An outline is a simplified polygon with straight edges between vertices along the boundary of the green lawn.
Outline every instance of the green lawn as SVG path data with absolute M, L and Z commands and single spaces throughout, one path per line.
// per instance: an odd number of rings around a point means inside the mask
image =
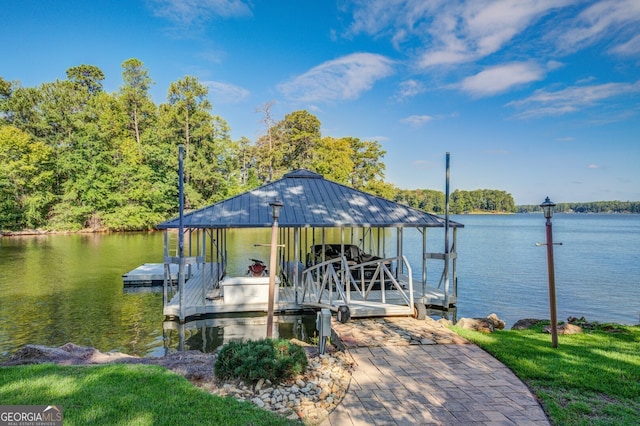
M 560 335 L 558 348 L 554 349 L 551 344 L 551 336 L 541 332 L 542 326 L 525 331 L 499 331 L 489 334 L 468 331 L 454 327 L 455 331 L 483 348 L 505 364 L 527 384 L 540 399 L 545 410 L 554 424 L 561 425 L 640 425 L 640 326 L 597 325 L 593 330 L 585 330 L 585 334 Z
M 58 405 L 64 407 L 64 425 L 208 425 L 213 424 L 236 425 L 287 425 L 300 424 L 230 398 L 219 398 L 195 387 L 184 378 L 161 367 L 119 364 L 88 367 L 45 365 L 0 368 L 0 400 L 3 405 Z M 559 348 L 552 348 L 550 335 L 541 332 L 541 327 L 524 331 L 497 331 L 491 335 L 454 328 L 458 333 L 482 347 L 514 371 L 536 394 L 553 423 L 559 425 L 640 425 L 640 326 L 601 326 L 579 335 L 559 336 Z
M 157 366 L 132 365 L 117 364 L 100 366 L 58 366 L 50 364 L 0 368 L 0 400 L 3 405 L 57 405 L 63 407 L 64 425 L 137 425 L 141 426 L 172 425 L 290 425 L 299 424 L 256 407 L 249 403 L 241 403 L 232 398 L 223 398 L 212 395 L 194 386 L 183 377 Z

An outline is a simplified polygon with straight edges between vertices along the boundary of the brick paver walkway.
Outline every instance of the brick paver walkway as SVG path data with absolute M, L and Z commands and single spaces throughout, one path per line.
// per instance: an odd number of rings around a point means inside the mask
M 419 321 L 408 318 L 389 319 L 356 320 L 346 324 L 333 323 L 337 334 L 348 336 L 347 349 L 356 363 L 347 395 L 321 426 L 368 425 L 471 425 L 549 425 L 546 415 L 527 387 L 508 368 L 477 346 L 467 342 L 432 320 Z

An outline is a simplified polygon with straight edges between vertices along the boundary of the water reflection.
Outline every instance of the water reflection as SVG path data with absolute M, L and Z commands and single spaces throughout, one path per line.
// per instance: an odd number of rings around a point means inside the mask
M 185 324 L 182 341 L 177 325 L 172 329 L 163 328 L 162 286 L 123 290 L 122 274 L 146 263 L 161 263 L 163 259 L 163 233 L 79 234 L 0 238 L 0 336 L 0 361 L 27 343 L 57 347 L 69 342 L 94 347 L 104 352 L 113 350 L 140 356 L 161 356 L 167 350 L 176 351 L 181 341 L 185 348 L 198 347 L 214 350 L 217 340 L 229 338 L 232 329 L 203 330 L 194 323 Z M 539 215 L 513 215 L 507 216 L 472 215 L 453 219 L 465 223 L 458 240 L 458 312 L 446 313 L 453 322 L 459 317 L 479 317 L 494 312 L 510 326 L 520 318 L 547 318 L 548 312 L 546 255 L 534 243 L 544 240 L 544 219 Z M 637 257 L 640 244 L 640 215 L 558 215 L 554 215 L 554 232 L 564 245 L 556 252 L 556 265 L 559 318 L 584 316 L 594 321 L 636 324 L 640 321 L 640 264 Z M 248 230 L 235 230 L 229 233 L 229 243 L 239 254 L 230 257 L 238 262 L 238 274 L 244 273 L 248 256 L 266 259 L 265 253 L 252 246 L 245 251 L 244 242 L 268 241 L 268 236 Z M 407 229 L 404 234 L 405 254 L 416 271 L 420 269 L 422 237 L 418 231 Z M 428 252 L 441 251 L 442 230 L 428 230 Z M 437 287 L 441 266 L 429 265 L 429 284 Z M 278 324 L 277 334 L 296 335 L 293 326 Z M 315 317 L 313 313 L 308 319 L 307 336 L 313 336 Z M 444 316 L 438 312 L 428 312 L 435 319 Z M 387 250 L 395 245 L 392 241 L 387 243 Z
M 164 334 L 164 355 L 172 352 L 186 350 L 196 350 L 208 353 L 213 352 L 226 343 L 233 341 L 244 341 L 261 339 L 266 337 L 267 316 L 263 314 L 231 314 L 227 315 L 219 315 L 182 323 L 175 321 L 164 321 L 163 326 Z M 308 314 L 286 315 L 278 315 L 274 317 L 273 332 L 273 338 L 295 338 L 309 343 L 316 334 L 315 325 L 316 313 Z
M 131 285 L 123 287 L 123 294 L 134 294 L 157 293 L 163 293 L 163 286 L 159 285 L 148 285 L 132 286 Z
M 175 351 L 190 350 L 196 350 L 207 353 L 212 353 L 225 344 L 232 341 L 244 341 L 261 339 L 266 337 L 267 316 L 263 314 L 227 314 L 181 323 L 177 321 L 167 321 L 163 322 L 164 336 L 164 353 L 155 355 L 166 355 Z M 316 326 L 316 313 L 308 313 L 299 315 L 278 315 L 274 317 L 273 338 L 294 338 L 309 343 L 315 343 L 314 339 L 317 335 Z M 436 320 L 442 318 L 452 321 L 453 323 L 457 322 L 457 310 L 455 307 L 446 311 L 438 309 L 427 309 L 427 315 Z

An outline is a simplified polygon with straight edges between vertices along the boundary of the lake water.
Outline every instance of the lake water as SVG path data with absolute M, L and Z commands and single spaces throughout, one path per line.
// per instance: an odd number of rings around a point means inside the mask
M 95 347 L 104 351 L 117 350 L 136 355 L 159 355 L 178 348 L 214 349 L 226 337 L 244 331 L 213 323 L 186 323 L 182 334 L 175 330 L 164 331 L 161 292 L 146 288 L 131 291 L 123 289 L 121 275 L 144 263 L 161 263 L 163 233 L 152 233 L 59 235 L 0 238 L 0 359 L 27 343 L 58 346 L 68 342 Z M 476 215 L 451 217 L 466 226 L 458 231 L 458 291 L 457 318 L 483 316 L 495 312 L 510 325 L 522 318 L 549 318 L 546 247 L 534 245 L 545 240 L 545 219 L 540 215 Z M 553 219 L 554 241 L 564 243 L 554 247 L 558 318 L 564 321 L 568 316 L 585 317 L 590 320 L 640 324 L 640 215 L 580 215 L 556 214 Z M 409 228 L 405 233 L 405 254 L 413 265 L 414 273 L 420 269 L 421 234 Z M 285 336 L 311 333 L 315 317 L 304 316 L 280 324 L 279 334 Z M 428 235 L 428 251 L 443 251 L 443 230 L 429 230 Z M 429 281 L 439 279 L 442 263 L 429 263 Z M 239 246 L 252 239 L 235 230 L 230 236 Z M 250 318 L 240 320 L 253 326 L 265 318 Z M 243 253 L 238 256 L 241 262 L 250 256 Z
M 521 318 L 549 318 L 548 279 L 546 246 L 535 246 L 546 241 L 545 219 L 541 215 L 531 214 L 513 215 L 481 215 L 459 216 L 452 218 L 463 223 L 466 227 L 458 231 L 458 318 L 465 316 L 484 316 L 494 312 L 510 326 Z M 555 276 L 558 320 L 566 320 L 568 316 L 585 317 L 590 320 L 631 324 L 640 324 L 640 215 L 621 215 L 557 214 L 552 218 L 554 243 L 563 243 L 554 246 Z

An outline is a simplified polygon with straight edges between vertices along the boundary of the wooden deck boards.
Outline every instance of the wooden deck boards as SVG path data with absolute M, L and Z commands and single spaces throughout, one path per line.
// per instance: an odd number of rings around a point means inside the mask
M 185 284 L 184 312 L 185 318 L 202 315 L 228 313 L 253 312 L 266 312 L 268 308 L 267 303 L 241 304 L 225 304 L 222 298 L 212 299 L 212 294 L 214 279 L 217 275 L 218 264 L 208 264 L 204 277 L 202 266 L 192 265 L 192 276 Z M 369 293 L 367 300 L 363 300 L 362 296 L 355 291 L 351 291 L 351 316 L 355 318 L 361 317 L 403 315 L 409 315 L 413 314 L 413 309 L 407 306 L 397 290 L 385 290 L 386 303 L 382 303 L 381 290 L 374 290 Z M 295 290 L 293 286 L 281 286 L 278 290 L 278 300 L 274 305 L 274 312 L 301 311 L 305 309 L 322 307 L 320 305 L 306 302 L 301 305 L 296 303 Z M 417 304 L 421 302 L 428 306 L 444 306 L 444 296 L 441 290 L 428 288 L 423 299 L 421 282 L 416 284 L 414 291 L 414 299 Z M 164 316 L 169 317 L 180 317 L 180 296 L 178 291 L 164 308 Z M 345 302 L 333 299 L 331 306 L 335 310 Z M 325 298 L 321 302 L 326 307 L 330 302 Z M 301 290 L 298 290 L 300 300 L 302 295 Z M 205 286 L 203 290 L 203 278 L 205 279 Z M 455 303 L 454 299 L 449 303 Z
M 223 298 L 207 298 L 212 295 L 213 286 L 217 272 L 218 265 L 214 264 L 214 269 L 213 274 L 208 266 L 204 278 L 202 268 L 192 270 L 192 277 L 185 282 L 184 311 L 185 317 L 210 314 L 225 313 L 252 312 L 267 312 L 268 308 L 268 303 L 234 304 L 225 304 Z M 279 287 L 278 302 L 274 304 L 274 311 L 279 312 L 300 310 L 303 308 L 295 303 L 295 295 L 293 287 Z M 176 292 L 169 302 L 164 308 L 164 315 L 167 317 L 180 317 L 180 293 Z M 206 283 L 203 290 L 203 278 Z

